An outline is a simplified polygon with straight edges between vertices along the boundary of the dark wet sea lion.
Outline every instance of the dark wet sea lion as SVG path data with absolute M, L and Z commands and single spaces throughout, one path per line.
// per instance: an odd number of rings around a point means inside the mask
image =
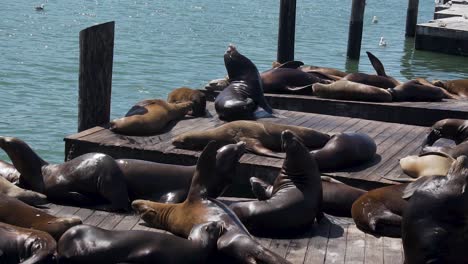
M 299 138 L 289 130 L 282 131 L 282 143 L 286 156 L 279 174 L 276 178 L 271 190 L 271 196 L 265 200 L 234 203 L 230 207 L 236 214 L 249 231 L 254 233 L 277 234 L 281 234 L 303 230 L 313 224 L 315 219 L 320 220 L 323 216 L 322 209 L 322 187 L 320 175 L 317 164 Z
M 444 153 L 434 152 L 429 152 L 423 154 L 417 155 L 413 155 L 400 159 L 399 163 L 404 173 L 411 177 L 416 178 L 427 176 L 440 175 L 446 175 L 454 160 L 450 155 Z
M 192 102 L 172 103 L 168 103 L 163 100 L 156 99 L 142 101 L 133 106 L 123 118 L 116 119 L 110 122 L 110 130 L 116 133 L 127 135 L 138 136 L 154 135 L 162 132 L 171 121 L 175 121 L 181 119 L 191 110 L 194 103 Z
M 223 231 L 222 225 L 218 222 L 209 222 L 203 224 L 195 225 L 191 231 L 188 239 L 181 238 L 173 235 L 153 232 L 149 231 L 111 231 L 92 226 L 84 225 L 77 226 L 67 231 L 58 242 L 58 256 L 59 262 L 70 263 L 106 263 L 110 264 L 119 263 L 181 263 L 187 264 L 194 263 L 206 263 L 209 256 L 215 252 L 217 245 L 217 240 Z
M 348 73 L 338 70 L 334 68 L 323 67 L 307 65 L 303 65 L 305 66 L 301 66 L 300 68 L 302 71 L 310 73 L 311 72 L 318 72 L 333 77 L 333 79 L 337 80 L 348 75 Z
M 463 155 L 467 156 L 468 154 L 468 141 L 465 141 L 461 143 L 452 147 L 453 146 L 428 146 L 423 148 L 421 152 L 423 154 L 428 153 L 437 152 L 451 156 L 452 158 L 456 158 L 461 156 Z
M 426 181 L 424 185 L 419 186 L 412 196 L 403 215 L 402 230 L 402 234 L 405 262 L 409 264 L 418 263 L 452 263 L 457 264 L 468 263 L 468 256 L 466 246 L 468 243 L 468 237 L 465 235 L 468 228 L 468 192 L 466 192 L 466 186 L 468 182 L 468 160 L 466 156 L 460 156 L 453 164 L 446 177 L 440 176 L 435 176 Z
M 199 117 L 201 116 L 205 116 L 206 112 L 206 97 L 204 93 L 198 90 L 196 90 L 186 87 L 182 87 L 175 89 L 168 94 L 167 101 L 169 103 L 174 103 L 191 102 L 193 103 L 192 110 L 188 112 L 188 114 Z
M 366 134 L 362 133 L 337 133 L 331 137 L 324 147 L 318 150 L 313 151 L 312 153 L 319 167 L 320 171 L 325 170 L 333 170 L 346 168 L 363 164 L 372 160 L 375 156 L 377 147 L 373 139 Z
M 437 86 L 443 88 L 449 92 L 463 98 L 467 98 L 468 96 L 468 79 L 460 79 L 456 80 L 452 80 L 446 81 L 434 80 L 432 83 Z
M 323 195 L 322 202 L 322 210 L 326 213 L 332 215 L 344 217 L 351 217 L 351 212 L 352 204 L 362 195 L 366 193 L 366 191 L 361 189 L 350 186 L 326 176 L 321 176 L 321 182 Z M 250 180 L 253 194 L 260 200 L 266 200 L 270 198 L 273 190 L 273 186 L 256 177 L 251 177 Z
M 16 168 L 21 174 L 19 182 L 21 187 L 45 194 L 50 200 L 73 202 L 79 204 L 94 204 L 96 198 L 103 198 L 111 203 L 108 209 L 113 210 L 124 209 L 128 208 L 129 202 L 126 185 L 122 173 L 114 159 L 107 155 L 100 153 L 90 153 L 82 155 L 72 160 L 59 164 L 50 164 L 42 159 L 23 141 L 17 138 L 9 137 L 0 137 L 0 147 L 6 152 Z
M 13 165 L 4 161 L 0 160 L 0 177 L 2 177 L 9 181 L 10 182 L 14 183 L 18 181 L 19 180 L 20 174 Z
M 75 217 L 68 218 L 64 217 L 55 217 L 41 210 L 26 204 L 17 199 L 0 194 L 0 222 L 15 225 L 20 227 L 33 229 L 43 231 L 48 233 L 56 239 L 57 241 L 63 233 L 71 227 L 82 223 L 80 219 Z
M 142 200 L 137 200 L 132 203 L 132 207 L 138 212 L 143 220 L 151 226 L 164 229 L 183 237 L 188 237 L 190 231 L 195 225 L 215 221 L 220 221 L 226 231 L 218 240 L 217 245 L 219 251 L 234 258 L 241 263 L 290 263 L 264 247 L 255 240 L 249 233 L 241 222 L 231 210 L 224 204 L 214 199 L 208 197 L 206 189 L 208 184 L 213 178 L 223 176 L 215 174 L 215 154 L 218 148 L 217 143 L 211 141 L 205 148 L 199 158 L 197 164 L 197 168 L 192 180 L 188 197 L 183 203 L 175 204 L 165 204 Z
M 23 189 L 15 185 L 4 178 L 0 177 L 0 194 L 6 195 L 6 196 L 18 199 L 30 205 L 42 205 L 48 203 L 47 198 L 46 196 L 40 193 L 28 190 Z
M 42 231 L 23 228 L 0 222 L 0 263 L 5 264 L 49 264 L 56 263 L 54 255 L 56 251 L 56 241 L 48 234 Z
M 384 89 L 377 87 L 351 81 L 347 80 L 340 80 L 330 84 L 323 84 L 317 83 L 312 86 L 313 92 L 314 95 L 319 97 L 332 99 L 345 100 L 363 101 L 378 102 L 392 102 L 392 97 L 390 93 Z
M 269 105 L 264 97 L 261 79 L 257 68 L 250 60 L 238 52 L 234 46 L 230 45 L 224 55 L 224 60 L 227 72 L 228 72 L 230 84 L 218 94 L 215 100 L 215 109 L 218 114 L 220 119 L 225 120 L 250 119 L 254 117 L 253 113 L 257 108 L 259 106 L 272 115 L 273 110 Z
M 433 85 L 430 85 L 420 80 L 410 80 L 393 88 L 387 89 L 391 94 L 394 101 L 440 101 L 445 98 L 450 98 L 441 88 Z
M 432 125 L 430 132 L 426 137 L 423 143 L 422 147 L 428 146 L 432 146 L 438 139 L 443 138 L 449 139 L 455 141 L 456 144 L 459 144 L 468 139 L 468 120 L 460 119 L 445 119 L 438 121 Z
M 122 171 L 125 178 L 130 198 L 132 199 L 145 199 L 159 202 L 170 203 L 178 203 L 182 202 L 186 199 L 192 179 L 192 177 L 196 169 L 196 165 L 190 166 L 157 163 L 148 161 L 127 159 L 119 159 L 117 162 Z M 235 168 L 239 159 L 245 151 L 245 143 L 241 141 L 236 144 L 227 145 L 219 149 L 216 155 L 216 173 L 224 176 L 215 178 L 208 184 L 212 185 L 208 189 L 208 195 L 211 197 L 217 197 L 224 192 L 224 187 L 231 182 L 235 175 Z
M 276 153 L 272 151 L 281 151 L 281 133 L 285 130 L 290 130 L 300 137 L 305 145 L 310 148 L 314 149 L 323 147 L 329 140 L 330 136 L 312 129 L 298 126 L 285 125 L 267 122 L 245 121 L 233 121 L 212 129 L 201 131 L 188 132 L 180 135 L 174 138 L 172 144 L 179 148 L 192 149 L 201 149 L 207 145 L 211 140 L 215 140 L 224 144 L 229 144 L 241 141 L 245 141 L 247 150 L 259 155 L 282 158 L 285 156 L 281 153 Z

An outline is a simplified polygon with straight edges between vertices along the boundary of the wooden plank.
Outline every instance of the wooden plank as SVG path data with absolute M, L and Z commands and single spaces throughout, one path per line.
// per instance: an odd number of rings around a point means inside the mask
M 330 230 L 325 259 L 325 264 L 330 263 L 345 263 L 346 241 L 347 233 L 347 225 L 341 226 L 335 224 L 331 224 Z
M 112 229 L 117 230 L 130 230 L 139 222 L 140 218 L 139 216 L 135 215 L 127 215 Z
M 346 244 L 345 263 L 350 264 L 361 264 L 364 262 L 365 246 L 365 233 L 361 232 L 354 224 L 348 225 Z
M 63 206 L 62 210 L 59 211 L 56 215 L 56 216 L 65 217 L 69 217 L 74 216 L 77 211 L 81 209 L 79 207 L 69 206 Z
M 104 229 L 113 230 L 115 226 L 119 224 L 122 219 L 123 219 L 125 215 L 114 213 L 113 213 L 106 216 L 104 221 L 103 221 L 99 224 L 97 226 Z
M 398 264 L 402 264 L 404 261 L 403 251 L 402 244 L 402 240 L 399 238 L 395 238 L 383 237 L 384 253 L 384 263 Z
M 292 263 L 303 263 L 306 255 L 309 242 L 313 235 L 313 229 L 317 227 L 315 226 L 311 228 L 306 232 L 305 232 L 302 238 L 291 239 L 286 256 L 286 260 L 290 261 Z
M 63 206 L 51 203 L 48 204 L 44 206 L 48 208 L 44 210 L 46 211 L 46 212 L 52 215 L 56 215 L 59 211 L 63 209 Z
M 93 214 L 94 210 L 89 209 L 85 208 L 81 208 L 77 212 L 76 211 L 74 215 L 80 217 L 83 223 Z
M 285 257 L 288 250 L 291 239 L 273 239 L 269 247 L 270 249 L 271 250 L 280 256 L 284 258 Z
M 96 127 L 91 128 L 69 136 L 65 137 L 65 139 L 71 139 L 69 140 L 76 139 L 77 139 L 88 136 L 90 135 L 101 131 L 105 129 L 104 128 L 100 126 L 96 126 Z
M 97 226 L 103 221 L 104 221 L 107 216 L 109 216 L 110 213 L 108 212 L 96 210 L 85 220 L 82 222 L 85 224 L 96 226 Z
M 384 263 L 383 260 L 383 237 L 377 238 L 369 234 L 365 234 L 365 241 L 366 239 L 365 248 L 365 259 L 364 263 L 369 264 L 377 264 Z
M 306 256 L 305 257 L 304 264 L 315 263 L 324 263 L 327 250 L 327 245 L 330 233 L 331 223 L 327 218 L 323 218 L 321 222 L 313 228 L 312 233 L 311 239 L 309 241 L 307 248 Z

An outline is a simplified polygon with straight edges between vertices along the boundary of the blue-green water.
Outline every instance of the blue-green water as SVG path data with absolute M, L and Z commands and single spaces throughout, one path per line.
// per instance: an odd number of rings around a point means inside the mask
M 80 30 L 96 24 L 113 20 L 116 24 L 111 118 L 123 115 L 135 102 L 147 98 L 165 98 L 171 89 L 182 86 L 201 87 L 208 81 L 226 75 L 222 56 L 228 44 L 233 43 L 262 70 L 268 69 L 276 55 L 279 0 L 257 1 L 246 0 L 230 1 L 215 0 L 197 1 L 120 1 L 48 0 L 42 13 L 34 9 L 42 1 L 18 0 L 3 4 L 0 19 L 0 101 L 1 110 L 0 134 L 19 137 L 29 143 L 45 159 L 52 162 L 62 162 L 64 154 L 63 137 L 75 133 L 77 125 L 78 60 L 79 56 L 78 35 Z M 411 41 L 405 41 L 404 34 L 407 1 L 397 0 L 367 0 L 361 60 L 358 65 L 346 62 L 346 48 L 349 14 L 351 0 L 333 0 L 325 1 L 297 0 L 296 52 L 295 58 L 308 64 L 332 67 L 353 71 L 373 72 L 364 51 L 371 51 L 382 60 L 388 73 L 400 79 L 423 77 L 443 79 L 468 78 L 467 58 L 413 50 Z M 431 19 L 434 5 L 432 0 L 420 1 L 419 22 L 425 22 Z M 381 36 L 385 37 L 388 44 L 385 48 L 378 45 Z M 376 24 L 370 23 L 373 16 L 377 16 L 380 21 Z M 0 159 L 8 159 L 2 151 Z

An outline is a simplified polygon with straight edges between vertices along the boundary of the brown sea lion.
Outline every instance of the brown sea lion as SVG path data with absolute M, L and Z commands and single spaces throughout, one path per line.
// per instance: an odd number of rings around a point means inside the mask
M 454 94 L 463 98 L 467 98 L 468 96 L 468 79 L 460 79 L 456 80 L 452 80 L 446 81 L 435 80 L 431 83 L 446 90 L 452 94 Z
M 47 198 L 46 196 L 40 193 L 28 190 L 23 189 L 15 185 L 4 178 L 0 177 L 0 194 L 10 197 L 18 199 L 30 205 L 42 205 L 48 203 Z
M 468 154 L 468 141 L 466 141 L 454 146 L 427 146 L 423 148 L 421 152 L 422 154 L 427 153 L 437 152 L 451 156 L 452 158 L 456 158 L 461 156 L 463 155 L 467 156 Z
M 256 154 L 273 157 L 283 158 L 285 154 L 272 152 L 275 151 L 281 151 L 281 133 L 285 130 L 290 130 L 300 137 L 304 144 L 308 147 L 314 149 L 322 147 L 328 142 L 331 136 L 305 127 L 285 125 L 266 122 L 244 121 L 233 121 L 212 129 L 201 131 L 188 132 L 175 137 L 172 142 L 177 148 L 192 149 L 201 149 L 207 145 L 211 140 L 215 140 L 224 144 L 229 144 L 241 141 L 245 141 L 247 150 Z
M 320 171 L 327 170 L 334 170 L 346 168 L 363 164 L 374 159 L 377 147 L 373 139 L 366 134 L 362 133 L 337 133 L 331 137 L 324 147 L 318 150 L 315 150 L 311 152 L 319 167 Z
M 92 226 L 84 225 L 77 226 L 70 229 L 62 236 L 58 242 L 58 258 L 60 263 L 103 263 L 113 264 L 118 263 L 175 263 L 193 264 L 197 263 L 202 264 L 206 263 L 209 256 L 215 252 L 218 238 L 223 232 L 223 225 L 219 222 L 207 222 L 193 227 L 187 239 L 181 238 L 173 235 L 153 232 L 149 231 L 111 231 Z
M 0 263 L 5 264 L 34 264 L 38 263 L 45 264 L 49 264 L 56 263 L 54 255 L 56 251 L 56 241 L 48 234 L 42 231 L 23 228 L 0 222 Z
M 188 112 L 188 114 L 196 117 L 205 116 L 206 112 L 206 97 L 204 93 L 198 90 L 196 90 L 186 87 L 181 87 L 176 89 L 175 89 L 168 94 L 167 101 L 169 103 L 174 103 L 191 102 L 193 103 L 192 110 Z
M 468 242 L 468 238 L 465 233 L 468 228 L 468 192 L 466 192 L 466 187 L 468 180 L 468 158 L 465 156 L 460 156 L 453 164 L 446 177 L 440 176 L 435 176 L 426 181 L 424 185 L 419 186 L 412 196 L 403 215 L 402 230 L 402 234 L 405 262 L 409 264 L 418 263 L 446 263 L 461 264 L 468 263 L 468 255 L 466 249 Z
M 403 172 L 411 177 L 416 178 L 427 176 L 440 175 L 446 175 L 454 160 L 450 155 L 444 153 L 436 152 L 430 152 L 418 155 L 413 155 L 400 159 L 399 163 L 401 168 Z
M 438 121 L 432 125 L 430 132 L 426 137 L 426 138 L 423 142 L 423 147 L 428 146 L 432 146 L 438 139 L 443 138 L 449 139 L 455 141 L 456 144 L 459 144 L 467 140 L 468 140 L 468 120 L 460 119 L 445 119 Z
M 59 164 L 49 164 L 41 158 L 23 141 L 17 138 L 1 136 L 0 139 L 0 146 L 7 154 L 15 166 L 21 174 L 19 181 L 21 187 L 41 193 L 46 194 L 49 199 L 62 202 L 67 201 L 79 204 L 94 204 L 97 198 L 103 198 L 110 203 L 109 210 L 127 209 L 129 204 L 128 194 L 124 179 L 121 171 L 114 159 L 107 155 L 100 153 L 90 153 L 82 155 L 72 160 Z
M 391 94 L 394 101 L 440 101 L 445 98 L 454 99 L 454 97 L 448 94 L 442 89 L 439 87 L 423 82 L 419 79 L 420 80 L 411 80 L 397 86 L 393 88 L 387 89 Z
M 214 221 L 220 221 L 226 231 L 221 236 L 218 240 L 217 245 L 219 251 L 234 258 L 241 263 L 290 263 L 264 247 L 255 240 L 249 233 L 245 227 L 232 211 L 225 205 L 215 199 L 209 198 L 206 190 L 208 183 L 216 177 L 223 176 L 215 174 L 215 154 L 218 148 L 217 142 L 210 142 L 205 148 L 199 158 L 197 164 L 196 172 L 194 174 L 187 199 L 183 203 L 175 204 L 165 204 L 142 200 L 137 200 L 132 203 L 132 207 L 139 213 L 142 219 L 151 226 L 164 229 L 183 237 L 188 237 L 191 229 L 196 225 Z
M 145 199 L 159 202 L 170 203 L 178 203 L 182 202 L 186 199 L 192 179 L 192 177 L 196 169 L 196 165 L 190 166 L 157 163 L 148 161 L 128 159 L 121 159 L 116 160 L 124 175 L 131 200 L 136 199 Z M 216 166 L 215 170 L 217 175 L 223 175 L 223 177 L 215 177 L 207 191 L 210 197 L 217 197 L 224 192 L 224 187 L 231 183 L 235 175 L 235 168 L 238 161 L 245 151 L 245 143 L 241 141 L 236 144 L 226 145 L 219 149 L 216 155 Z
M 218 94 L 214 102 L 216 111 L 220 119 L 225 120 L 252 119 L 254 118 L 254 112 L 257 108 L 258 105 L 271 115 L 274 111 L 267 102 L 264 96 L 261 78 L 257 68 L 248 58 L 239 53 L 235 47 L 230 44 L 224 56 L 224 60 L 227 72 L 228 72 L 230 84 Z
M 313 92 L 314 95 L 319 97 L 332 99 L 345 100 L 361 101 L 380 102 L 392 102 L 392 97 L 390 93 L 384 89 L 377 87 L 351 81 L 347 80 L 340 80 L 330 84 L 323 84 L 317 83 L 312 86 Z
M 286 156 L 279 174 L 276 178 L 271 190 L 271 194 L 269 198 L 265 200 L 242 202 L 232 204 L 230 207 L 236 214 L 245 226 L 253 233 L 282 234 L 289 232 L 301 231 L 313 224 L 315 219 L 319 220 L 323 217 L 322 206 L 322 187 L 320 175 L 317 164 L 299 138 L 292 131 L 286 130 L 281 134 L 282 143 Z
M 350 186 L 326 176 L 321 176 L 321 182 L 323 195 L 322 202 L 322 210 L 326 213 L 332 215 L 344 217 L 351 217 L 351 212 L 352 204 L 362 195 L 366 193 L 366 191 L 361 189 Z M 273 190 L 273 186 L 256 177 L 251 177 L 250 181 L 253 193 L 258 200 L 266 200 L 270 198 Z
M 21 227 L 44 231 L 50 234 L 54 239 L 58 240 L 63 233 L 71 227 L 82 223 L 80 219 L 75 217 L 68 218 L 62 217 L 56 217 L 36 208 L 26 204 L 17 199 L 0 194 L 0 222 L 15 225 Z
M 11 164 L 4 161 L 0 160 L 0 177 L 2 177 L 12 183 L 18 182 L 20 175 L 20 174 L 15 167 Z
M 194 103 L 192 102 L 173 103 L 168 103 L 163 100 L 157 99 L 152 99 L 139 102 L 129 110 L 125 117 L 111 121 L 109 129 L 116 133 L 135 136 L 139 136 L 152 135 L 160 133 L 167 127 L 168 123 L 181 119 L 191 110 Z

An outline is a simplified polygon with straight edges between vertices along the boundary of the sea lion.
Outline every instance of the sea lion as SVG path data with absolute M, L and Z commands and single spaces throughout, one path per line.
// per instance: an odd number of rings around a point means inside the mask
M 61 164 L 49 164 L 41 158 L 23 141 L 17 138 L 0 136 L 0 146 L 7 154 L 15 166 L 21 174 L 19 181 L 21 187 L 41 193 L 46 194 L 49 199 L 60 201 L 68 201 L 80 204 L 94 204 L 97 198 L 103 198 L 111 204 L 107 209 L 112 210 L 127 209 L 129 202 L 127 190 L 123 176 L 117 164 L 113 158 L 105 154 L 99 153 L 88 153 Z
M 0 160 L 0 177 L 2 177 L 12 183 L 18 182 L 20 175 L 20 174 L 15 167 L 11 164 L 4 161 Z
M 225 66 L 229 76 L 230 84 L 218 94 L 214 102 L 216 111 L 220 119 L 224 120 L 253 119 L 254 117 L 253 113 L 257 108 L 258 105 L 271 115 L 274 111 L 267 102 L 264 96 L 262 84 L 259 72 L 255 65 L 246 57 L 239 53 L 233 45 L 229 45 L 224 57 Z
M 405 262 L 409 264 L 416 263 L 452 263 L 457 264 L 468 263 L 468 255 L 466 251 L 466 247 L 468 240 L 466 234 L 468 219 L 468 207 L 466 187 L 468 179 L 468 160 L 466 156 L 460 156 L 452 165 L 446 177 L 440 176 L 433 176 L 417 189 L 412 196 L 403 215 L 402 230 L 402 234 Z
M 292 131 L 286 130 L 281 133 L 282 144 L 286 154 L 282 167 L 272 187 L 270 197 L 265 200 L 242 202 L 232 204 L 230 207 L 250 232 L 256 233 L 277 234 L 283 234 L 287 232 L 303 231 L 307 227 L 314 223 L 315 218 L 318 222 L 324 216 L 322 210 L 322 187 L 320 175 L 317 164 L 299 138 Z
M 359 165 L 372 160 L 375 156 L 377 147 L 373 139 L 366 134 L 362 133 L 338 133 L 331 136 L 330 140 L 320 149 L 311 152 L 319 167 L 320 171 L 327 170 L 334 170 L 346 168 Z
M 337 80 L 338 80 L 348 75 L 348 73 L 338 70 L 334 68 L 322 67 L 309 65 L 305 65 L 300 67 L 301 70 L 308 73 L 314 72 L 318 72 L 332 77 L 332 79 Z
M 351 81 L 347 80 L 340 80 L 330 84 L 315 83 L 312 87 L 314 95 L 319 97 L 332 99 L 345 100 L 363 101 L 378 102 L 392 102 L 392 97 L 390 93 L 384 89 L 377 87 Z
M 68 218 L 62 217 L 56 217 L 36 208 L 26 204 L 17 199 L 0 194 L 0 222 L 15 225 L 21 227 L 44 231 L 50 234 L 54 239 L 58 240 L 63 233 L 71 227 L 82 223 L 80 219 L 75 217 Z
M 42 205 L 48 203 L 47 198 L 46 196 L 40 193 L 28 190 L 23 189 L 15 185 L 4 178 L 0 177 L 0 194 L 10 197 L 18 199 L 30 205 Z
M 210 255 L 216 251 L 218 237 L 223 233 L 223 227 L 220 222 L 208 222 L 203 224 L 195 225 L 192 229 L 187 240 L 173 235 L 146 231 L 111 231 L 92 226 L 84 225 L 77 226 L 70 229 L 62 236 L 58 242 L 58 259 L 60 263 L 106 263 L 110 264 L 119 263 L 195 263 L 208 263 L 207 260 Z
M 389 88 L 388 90 L 391 94 L 394 101 L 440 101 L 445 98 L 455 99 L 454 97 L 447 94 L 442 88 L 423 82 L 419 79 L 408 81 L 393 88 Z
M 444 153 L 436 152 L 423 153 L 423 154 L 407 156 L 407 157 L 400 159 L 399 163 L 404 173 L 408 175 L 413 178 L 417 178 L 426 176 L 441 175 L 446 175 L 454 160 L 450 155 Z
M 176 89 L 175 89 L 168 94 L 167 101 L 169 103 L 174 103 L 191 102 L 193 103 L 192 110 L 188 112 L 188 114 L 197 117 L 205 116 L 206 112 L 206 98 L 205 94 L 198 90 L 191 89 L 187 87 L 181 87 Z
M 362 195 L 366 193 L 366 191 L 361 189 L 350 186 L 327 176 L 321 176 L 321 182 L 323 195 L 322 202 L 322 209 L 325 213 L 336 216 L 345 217 L 351 217 L 351 212 L 352 204 Z M 252 191 L 255 197 L 259 200 L 266 200 L 270 198 L 273 190 L 273 186 L 256 177 L 251 177 L 250 180 Z
M 172 103 L 168 103 L 163 100 L 157 99 L 151 99 L 139 102 L 131 108 L 123 118 L 116 119 L 110 122 L 109 129 L 116 133 L 134 136 L 141 136 L 152 135 L 160 133 L 164 130 L 171 121 L 182 119 L 192 108 L 194 104 L 193 102 Z
M 20 263 L 25 264 L 36 264 L 34 263 L 49 264 L 56 263 L 54 255 L 56 251 L 56 241 L 48 234 L 42 231 L 23 228 L 0 222 L 0 263 L 5 264 L 16 264 Z
M 460 144 L 468 139 L 468 120 L 460 119 L 444 119 L 438 121 L 432 125 L 430 132 L 426 137 L 426 138 L 423 142 L 422 147 L 428 146 L 432 146 L 438 139 L 443 138 L 449 139 L 455 141 L 456 144 Z
M 422 154 L 436 152 L 449 155 L 450 157 L 455 158 L 459 157 L 463 155 L 467 156 L 468 154 L 468 141 L 465 141 L 461 143 L 452 147 L 453 146 L 427 146 L 423 148 L 421 152 Z
M 220 221 L 226 231 L 218 239 L 217 246 L 218 250 L 223 253 L 234 258 L 242 263 L 290 263 L 264 247 L 255 240 L 249 233 L 241 222 L 236 216 L 227 206 L 220 202 L 207 196 L 206 185 L 216 177 L 222 176 L 215 174 L 215 154 L 218 148 L 218 143 L 212 141 L 205 148 L 201 154 L 197 162 L 196 173 L 195 171 L 187 198 L 183 203 L 175 204 L 165 204 L 142 200 L 136 200 L 131 204 L 135 211 L 140 214 L 141 218 L 151 226 L 164 229 L 183 237 L 188 237 L 190 231 L 195 225 L 215 221 Z
M 431 83 L 446 90 L 452 94 L 454 94 L 463 98 L 467 98 L 468 96 L 468 79 L 460 79 L 456 80 L 452 80 L 446 81 L 435 80 Z
M 131 200 L 136 199 L 144 199 L 167 203 L 178 203 L 182 202 L 186 199 L 196 166 L 187 166 L 157 163 L 148 161 L 128 159 L 120 159 L 116 161 L 123 173 Z M 216 177 L 209 183 L 208 194 L 211 197 L 217 197 L 224 192 L 224 187 L 231 183 L 235 175 L 235 168 L 238 161 L 245 151 L 245 143 L 241 141 L 236 144 L 232 144 L 224 146 L 217 151 L 216 158 L 216 166 L 215 170 L 217 175 L 222 175 L 222 177 Z
M 292 126 L 266 122 L 246 121 L 233 121 L 212 129 L 201 131 L 188 132 L 178 136 L 173 139 L 172 144 L 179 148 L 192 149 L 201 149 L 207 145 L 211 140 L 215 140 L 224 144 L 229 144 L 241 141 L 246 142 L 246 149 L 256 154 L 271 157 L 284 158 L 284 153 L 276 153 L 272 151 L 281 151 L 281 132 L 288 129 L 298 135 L 306 146 L 313 149 L 323 147 L 330 139 L 329 135 L 308 128 L 297 126 Z

